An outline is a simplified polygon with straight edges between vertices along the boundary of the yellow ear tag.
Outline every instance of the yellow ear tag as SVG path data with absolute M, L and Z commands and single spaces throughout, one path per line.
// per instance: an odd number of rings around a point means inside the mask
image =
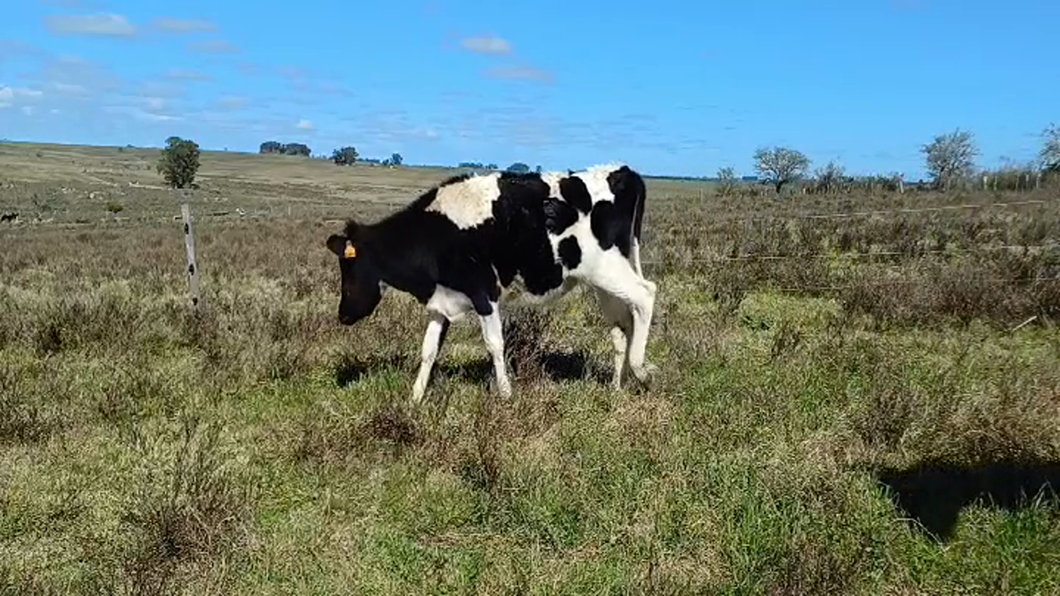
M 348 242 L 344 252 L 344 257 L 348 259 L 355 258 L 357 253 L 355 247 Z

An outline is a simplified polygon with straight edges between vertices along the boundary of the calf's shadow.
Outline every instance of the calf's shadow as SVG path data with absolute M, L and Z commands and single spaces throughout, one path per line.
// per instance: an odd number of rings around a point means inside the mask
M 974 466 L 961 466 L 938 460 L 927 460 L 905 469 L 886 468 L 876 471 L 878 480 L 889 489 L 891 499 L 895 506 L 936 540 L 945 542 L 952 538 L 961 510 L 976 502 L 1005 511 L 1016 511 L 1029 505 L 1041 494 L 1052 507 L 1060 507 L 1060 462 L 1023 458 L 1003 460 Z
M 528 365 L 537 368 L 544 377 L 556 382 L 587 379 L 603 384 L 610 383 L 610 371 L 592 361 L 588 352 L 583 350 L 557 352 L 553 351 L 540 353 L 528 363 L 513 363 L 509 357 L 509 374 L 515 377 L 534 374 L 534 370 L 524 370 Z M 341 387 L 347 387 L 370 375 L 395 368 L 415 374 L 418 360 L 395 354 L 381 356 L 373 355 L 357 359 L 344 359 L 335 366 L 335 383 Z M 493 361 L 485 356 L 474 360 L 454 363 L 450 362 L 442 355 L 435 366 L 435 375 L 442 375 L 449 379 L 455 379 L 476 383 L 486 383 L 493 377 Z

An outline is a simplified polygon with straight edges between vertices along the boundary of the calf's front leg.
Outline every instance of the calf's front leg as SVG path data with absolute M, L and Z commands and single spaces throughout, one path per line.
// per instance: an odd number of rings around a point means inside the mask
M 450 322 L 445 316 L 439 313 L 432 312 L 423 340 L 421 352 L 421 362 L 418 374 L 412 389 L 411 401 L 415 405 L 420 403 L 427 387 L 439 352 L 449 328 Z

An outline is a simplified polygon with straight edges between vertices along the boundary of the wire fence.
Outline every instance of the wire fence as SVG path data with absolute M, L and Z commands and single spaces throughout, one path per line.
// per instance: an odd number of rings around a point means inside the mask
M 670 263 L 698 263 L 756 261 L 777 261 L 831 259 L 860 259 L 878 257 L 913 257 L 935 255 L 960 255 L 1007 251 L 1011 252 L 1060 250 L 1060 243 L 1044 245 L 1004 245 L 946 249 L 915 249 L 903 251 L 892 250 L 865 252 L 841 251 L 826 253 L 778 254 L 748 254 L 732 256 L 720 255 L 697 257 L 674 256 L 669 259 L 655 257 L 641 260 L 642 264 L 659 265 Z
M 774 292 L 796 294 L 803 294 L 809 292 L 834 292 L 847 291 L 871 287 L 894 287 L 924 284 L 924 279 L 908 278 L 901 279 L 882 280 L 868 281 L 861 281 L 857 283 L 843 284 L 814 285 L 796 286 L 782 286 L 774 287 L 767 284 L 760 286 Z M 1008 278 L 998 277 L 976 278 L 977 282 L 1000 285 L 1031 284 L 1054 282 L 1060 282 L 1060 275 L 1054 276 L 1018 277 Z
M 801 212 L 787 213 L 781 212 L 759 216 L 740 216 L 722 215 L 718 217 L 711 216 L 709 221 L 742 222 L 765 221 L 780 219 L 802 219 L 809 220 L 832 219 L 845 219 L 850 218 L 954 211 L 974 209 L 1008 208 L 1035 205 L 1041 205 L 1060 202 L 1041 199 L 1029 199 L 1016 201 L 999 201 L 987 203 L 967 203 L 951 205 L 938 205 L 934 206 L 824 213 L 809 213 Z M 373 201 L 359 204 L 375 207 L 398 208 L 406 206 L 408 202 Z M 678 199 L 673 202 L 685 202 L 689 199 Z M 645 216 L 652 215 L 650 209 Z
M 796 212 L 792 213 L 779 212 L 763 215 L 752 215 L 710 214 L 698 223 L 732 223 L 789 220 L 813 220 L 847 219 L 862 217 L 878 217 L 936 212 L 945 212 L 976 209 L 1000 209 L 1060 203 L 1060 200 L 1029 199 L 1016 201 L 1001 201 L 986 203 L 971 203 L 922 207 L 823 213 Z M 316 218 L 293 215 L 290 204 L 280 208 L 256 209 L 249 212 L 240 208 L 193 214 L 194 219 L 249 220 L 280 218 L 303 220 L 309 219 L 330 225 L 343 223 L 345 218 L 330 217 Z M 83 225 L 160 222 L 182 219 L 179 214 L 167 217 L 159 216 L 128 217 L 112 216 L 95 219 L 58 220 L 54 218 L 31 220 L 20 219 L 8 225 L 48 225 L 79 226 Z M 364 201 L 356 204 L 361 208 L 383 208 L 392 209 L 407 206 L 408 201 Z M 654 228 L 649 224 L 645 224 L 646 232 L 684 230 L 690 227 L 674 227 Z M 648 210 L 646 219 L 659 217 Z

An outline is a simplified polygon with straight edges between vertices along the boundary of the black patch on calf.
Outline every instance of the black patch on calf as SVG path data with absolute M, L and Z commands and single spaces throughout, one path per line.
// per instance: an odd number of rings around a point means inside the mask
M 591 230 L 599 243 L 601 248 L 606 251 L 616 244 L 616 238 L 619 232 L 620 222 L 616 220 L 615 213 L 616 211 L 614 203 L 607 201 L 602 201 L 595 204 L 591 213 L 590 220 Z
M 564 267 L 570 270 L 577 268 L 581 261 L 581 250 L 576 238 L 569 236 L 558 243 L 558 253 Z
M 523 173 L 505 172 L 500 175 L 498 183 L 502 197 L 494 203 L 493 213 L 496 224 L 492 254 L 502 285 L 509 286 L 517 275 L 522 277 L 526 289 L 531 293 L 539 295 L 557 287 L 562 283 L 562 267 L 555 262 L 548 236 L 549 231 L 565 229 L 575 222 L 577 215 L 573 209 L 561 201 L 549 199 L 550 189 L 537 173 Z
M 553 235 L 558 235 L 576 223 L 579 216 L 574 207 L 563 201 L 553 198 L 548 198 L 543 201 L 542 207 L 545 219 L 544 222 L 546 230 Z
M 608 174 L 607 180 L 610 188 L 615 198 L 616 215 L 622 229 L 617 232 L 616 241 L 623 255 L 628 256 L 630 249 L 630 236 L 640 239 L 646 189 L 643 179 L 627 166 L 624 165 Z
M 624 257 L 629 258 L 631 250 L 631 235 L 639 240 L 645 193 L 645 186 L 642 179 L 634 172 L 626 166 L 622 166 L 609 174 L 607 178 L 609 186 L 615 198 L 613 203 L 605 201 L 597 203 L 593 208 L 591 215 L 591 228 L 602 249 L 607 250 L 613 246 L 617 246 Z
M 592 208 L 592 199 L 588 190 L 584 182 L 581 178 L 570 176 L 560 180 L 559 183 L 560 194 L 565 201 L 573 206 L 579 211 L 584 214 L 588 214 Z

